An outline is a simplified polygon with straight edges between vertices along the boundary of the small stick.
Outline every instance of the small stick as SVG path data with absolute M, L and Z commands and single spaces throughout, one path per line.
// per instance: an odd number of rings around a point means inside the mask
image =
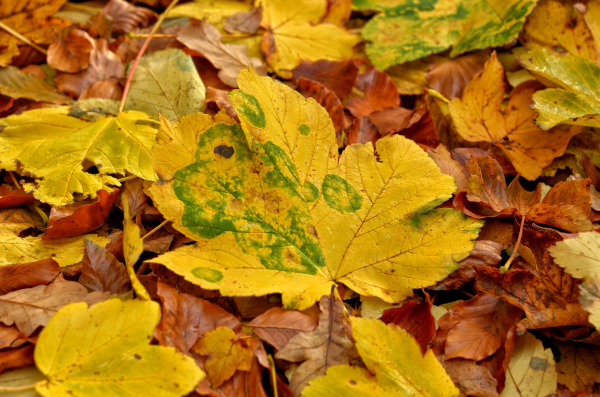
M 160 224 L 145 235 L 142 238 L 143 241 L 145 239 L 161 228 L 167 223 L 170 221 L 166 220 Z
M 522 220 L 520 225 L 520 229 L 517 241 L 514 248 L 513 252 L 508 260 L 505 265 L 501 267 L 501 272 L 504 273 L 509 270 L 512 263 L 515 257 L 519 247 L 523 232 L 525 220 L 526 216 L 522 216 Z
M 0 23 L 0 28 L 4 30 L 15 37 L 24 42 L 38 51 L 46 55 L 48 54 L 46 50 L 38 45 L 34 43 L 29 39 L 13 29 L 1 22 Z
M 170 11 L 178 2 L 178 0 L 174 0 L 161 15 L 148 36 L 142 47 L 138 53 L 133 63 L 127 79 L 119 109 L 119 113 L 123 111 L 126 100 L 133 76 L 139 62 L 143 54 L 148 46 L 150 41 Z
M 140 34 L 133 32 L 128 32 L 126 37 L 133 38 L 147 38 L 151 35 L 147 34 Z M 155 34 L 151 37 L 156 38 L 177 38 L 177 35 L 173 34 Z

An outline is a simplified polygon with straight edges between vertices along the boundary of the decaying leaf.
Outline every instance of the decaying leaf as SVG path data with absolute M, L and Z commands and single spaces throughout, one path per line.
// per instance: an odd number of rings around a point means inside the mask
M 70 73 L 75 73 L 88 67 L 90 63 L 90 54 L 94 48 L 94 43 L 92 38 L 84 31 L 75 29 L 70 31 L 66 37 L 58 36 L 55 42 L 52 43 L 48 49 L 48 64 L 54 69 Z
M 408 333 L 399 327 L 387 326 L 378 320 L 357 318 L 352 318 L 352 332 L 355 339 L 357 349 L 367 368 L 353 367 L 346 365 L 335 366 L 329 369 L 326 375 L 313 380 L 303 392 L 302 397 L 320 397 L 328 394 L 344 396 L 365 396 L 369 395 L 386 396 L 459 396 L 459 389 L 455 387 L 447 373 L 430 350 L 423 357 L 420 347 Z
M 35 350 L 35 360 L 37 367 L 48 378 L 35 384 L 36 391 L 45 397 L 70 394 L 95 395 L 106 393 L 107 387 L 119 396 L 131 395 L 132 391 L 151 394 L 160 397 L 180 397 L 190 392 L 205 375 L 191 359 L 167 347 L 149 345 L 153 330 L 160 320 L 160 309 L 158 303 L 135 300 L 125 301 L 110 299 L 105 302 L 88 307 L 86 303 L 76 303 L 67 306 L 55 314 L 41 334 Z
M 278 350 L 282 350 L 293 337 L 300 333 L 313 331 L 317 326 L 317 320 L 313 317 L 307 314 L 301 312 L 282 309 L 278 307 L 275 307 L 254 318 L 251 322 L 247 324 L 259 337 L 273 346 Z
M 481 223 L 450 209 L 429 210 L 449 198 L 455 185 L 416 144 L 396 134 L 377 141 L 377 159 L 371 144 L 347 146 L 339 161 L 335 133 L 327 114 L 322 107 L 270 78 L 258 76 L 250 70 L 243 70 L 238 80 L 241 90 L 230 93 L 230 99 L 240 118 L 243 129 L 225 116 L 191 115 L 174 125 L 164 119 L 153 154 L 155 167 L 163 182 L 152 186 L 149 191 L 155 203 L 165 218 L 174 221 L 174 227 L 198 242 L 196 247 L 186 246 L 151 260 L 165 266 L 204 288 L 220 290 L 225 295 L 246 296 L 282 292 L 285 307 L 302 309 L 310 306 L 323 295 L 329 294 L 333 282 L 341 282 L 363 295 L 377 296 L 391 303 L 413 294 L 411 289 L 433 284 L 455 270 L 456 262 L 467 256 Z
M 95 198 L 97 190 L 108 189 L 108 184 L 117 184 L 116 179 L 105 174 L 129 172 L 147 180 L 155 180 L 155 173 L 150 160 L 150 149 L 154 143 L 157 124 L 144 113 L 133 111 L 120 113 L 116 116 L 103 116 L 90 123 L 70 116 L 67 108 L 49 108 L 26 112 L 20 115 L 12 116 L 0 120 L 0 126 L 4 127 L 0 136 L 0 167 L 6 170 L 15 170 L 18 161 L 25 171 L 38 177 L 37 184 L 25 184 L 26 191 L 33 191 L 36 198 L 56 206 L 66 205 L 73 201 L 73 193 L 79 193 Z M 88 160 L 98 167 L 99 174 L 92 174 L 85 171 L 82 164 Z
M 81 275 L 79 281 L 82 284 L 92 290 L 99 291 L 108 291 L 112 294 L 122 294 L 131 290 L 131 283 L 126 268 L 123 263 L 119 262 L 109 250 L 96 244 L 89 239 L 84 240 L 85 252 L 82 263 Z
M 107 16 L 111 18 L 111 30 L 115 33 L 125 33 L 133 31 L 137 28 L 145 28 L 157 20 L 157 14 L 153 11 L 147 8 L 135 6 L 123 0 L 110 0 L 98 15 L 97 18 L 102 18 L 103 16 Z

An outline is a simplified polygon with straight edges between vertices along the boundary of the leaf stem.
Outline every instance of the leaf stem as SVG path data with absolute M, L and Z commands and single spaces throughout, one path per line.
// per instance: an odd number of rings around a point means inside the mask
M 174 0 L 161 15 L 148 36 L 142 47 L 138 53 L 132 65 L 127 78 L 126 84 L 124 88 L 122 99 L 119 108 L 119 112 L 123 111 L 126 100 L 133 76 L 139 62 L 143 54 L 148 46 L 150 41 L 166 17 L 166 16 L 171 10 L 178 2 L 178 0 Z
M 0 386 L 0 392 L 15 392 L 22 391 L 31 390 L 35 388 L 35 384 L 28 384 L 30 385 L 14 386 Z
M 148 237 L 161 228 L 167 223 L 170 221 L 168 220 L 166 220 L 164 221 L 156 227 L 142 237 L 142 240 L 146 239 Z
M 1 22 L 0 23 L 0 28 L 4 30 L 18 39 L 24 42 L 38 51 L 46 55 L 48 54 L 46 49 L 45 49 L 34 43 L 29 39 L 13 29 Z
M 151 35 L 147 34 L 140 34 L 133 32 L 128 32 L 126 37 L 133 38 L 147 38 Z M 156 38 L 177 38 L 177 35 L 173 34 L 155 34 L 151 37 Z
M 275 363 L 273 358 L 271 354 L 267 354 L 267 359 L 269 363 L 271 378 L 272 388 L 274 397 L 278 397 L 277 382 L 277 378 L 276 374 Z
M 8 171 L 11 178 L 17 189 L 21 189 L 22 186 L 19 184 L 12 171 Z
M 514 259 L 519 248 L 522 236 L 526 217 L 522 216 L 518 238 L 514 248 L 513 252 L 507 262 L 501 268 L 501 272 L 504 273 L 509 270 L 512 263 Z
M 131 180 L 138 178 L 136 175 L 132 175 L 117 179 L 117 181 L 121 183 L 126 181 Z

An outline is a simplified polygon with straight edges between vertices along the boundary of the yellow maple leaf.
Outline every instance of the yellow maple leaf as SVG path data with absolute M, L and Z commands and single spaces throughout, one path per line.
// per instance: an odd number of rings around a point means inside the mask
M 544 131 L 532 123 L 538 113 L 530 108 L 533 103 L 532 96 L 537 90 L 543 88 L 539 83 L 532 81 L 525 82 L 513 89 L 503 113 L 502 107 L 505 88 L 503 68 L 494 53 L 486 64 L 484 71 L 474 77 L 464 90 L 461 99 L 455 98 L 450 103 L 450 112 L 458 133 L 464 139 L 470 142 L 487 142 L 499 148 L 505 153 L 522 176 L 529 180 L 534 180 L 539 177 L 544 167 L 551 164 L 554 158 L 563 155 L 572 134 L 569 130 L 561 131 Z
M 481 223 L 450 209 L 430 210 L 451 197 L 455 187 L 451 177 L 443 174 L 423 150 L 413 142 L 397 135 L 379 140 L 375 151 L 371 143 L 348 146 L 339 160 L 334 128 L 324 108 L 277 81 L 243 69 L 238 80 L 240 89 L 232 92 L 229 97 L 241 120 L 242 128 L 231 119 L 220 114 L 213 121 L 209 115 L 199 114 L 186 117 L 177 124 L 164 123 L 158 135 L 159 143 L 153 150 L 154 164 L 161 180 L 149 189 L 156 207 L 183 233 L 198 241 L 197 247 L 183 247 L 151 261 L 163 264 L 192 282 L 209 289 L 219 289 L 224 295 L 245 296 L 283 293 L 284 304 L 289 307 L 306 308 L 328 293 L 334 283 L 341 282 L 363 295 L 376 296 L 394 303 L 412 294 L 412 289 L 433 284 L 451 273 L 472 248 Z
M 35 384 L 36 391 L 45 397 L 66 396 L 103 396 L 110 395 L 127 396 L 150 395 L 158 397 L 178 397 L 191 392 L 204 375 L 192 359 L 170 347 L 149 345 L 153 332 L 161 317 L 159 304 L 149 301 L 110 299 L 87 308 L 87 303 L 75 303 L 65 306 L 55 314 L 41 333 L 35 349 L 34 356 L 37 367 L 48 378 Z
M 126 190 L 122 197 L 122 202 L 124 214 L 123 233 L 123 251 L 126 267 L 134 290 L 139 298 L 143 300 L 149 301 L 151 300 L 150 296 L 145 288 L 139 280 L 136 274 L 134 267 L 139 258 L 143 252 L 143 241 L 140 235 L 140 229 L 136 223 L 131 220 L 129 205 L 129 194 Z
M 332 24 L 320 23 L 327 10 L 327 0 L 300 0 L 296 1 L 280 0 L 261 0 L 259 5 L 263 6 L 263 17 L 261 25 L 268 31 L 264 33 L 261 47 L 268 63 L 279 76 L 287 79 L 292 78 L 292 71 L 303 59 L 313 61 L 320 59 L 336 60 L 353 55 L 353 46 L 361 41 L 360 37 L 354 35 L 342 28 Z
M 447 397 L 459 395 L 459 389 L 455 386 L 443 367 L 436 358 L 432 350 L 428 350 L 424 356 L 417 342 L 408 332 L 394 325 L 387 325 L 380 321 L 374 319 L 352 318 L 352 334 L 356 342 L 356 347 L 368 370 L 362 368 L 345 365 L 334 366 L 328 369 L 326 375 L 315 379 L 303 390 L 301 397 L 318 397 L 326 395 L 353 396 L 375 396 L 390 397 L 394 396 Z
M 19 163 L 24 171 L 35 175 L 37 184 L 25 184 L 26 191 L 33 191 L 34 196 L 41 201 L 57 206 L 63 206 L 73 201 L 75 192 L 95 198 L 97 191 L 103 188 L 110 191 L 109 185 L 119 185 L 118 180 L 107 174 L 128 172 L 147 180 L 155 180 L 155 174 L 151 162 L 150 151 L 155 141 L 157 123 L 144 113 L 136 111 L 123 112 L 116 116 L 105 116 L 90 122 L 69 116 L 68 108 L 48 108 L 25 112 L 21 115 L 11 116 L 0 120 L 0 168 L 7 170 L 16 170 Z M 84 162 L 90 162 L 98 168 L 99 174 L 87 173 L 83 168 Z

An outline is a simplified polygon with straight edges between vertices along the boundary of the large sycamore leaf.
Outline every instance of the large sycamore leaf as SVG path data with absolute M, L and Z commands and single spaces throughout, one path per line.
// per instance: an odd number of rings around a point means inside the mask
M 105 174 L 129 172 L 145 180 L 155 180 L 155 174 L 152 167 L 150 151 L 155 141 L 157 123 L 144 113 L 135 111 L 123 112 L 116 116 L 108 115 L 91 122 L 68 116 L 68 108 L 50 108 L 30 111 L 0 120 L 0 168 L 7 170 L 16 170 L 20 163 L 24 172 L 29 172 L 36 177 L 37 185 L 25 184 L 26 191 L 33 191 L 35 198 L 58 207 L 71 203 L 76 192 L 96 198 L 96 192 L 103 188 L 109 190 L 107 184 L 118 184 L 116 179 Z M 88 161 L 97 167 L 99 174 L 92 174 L 85 171 L 83 167 Z
M 526 17 L 535 6 L 536 0 L 391 0 L 383 2 L 379 0 L 353 0 L 353 6 L 360 10 L 376 10 L 382 12 L 363 26 L 362 37 L 372 42 L 365 48 L 373 65 L 382 70 L 394 65 L 418 59 L 433 53 L 441 52 L 452 46 L 451 57 L 471 50 L 502 46 L 517 37 Z
M 229 95 L 243 128 L 225 116 L 191 115 L 174 125 L 164 120 L 153 152 L 154 164 L 161 180 L 149 190 L 156 206 L 182 233 L 198 241 L 197 247 L 187 246 L 152 260 L 161 263 L 190 281 L 209 289 L 218 289 L 225 295 L 249 296 L 282 293 L 285 307 L 306 308 L 329 293 L 333 283 L 341 282 L 363 295 L 376 296 L 392 303 L 413 294 L 411 289 L 431 285 L 447 276 L 470 251 L 481 223 L 450 209 L 429 210 L 448 199 L 455 188 L 451 177 L 442 174 L 433 161 L 413 142 L 401 136 L 383 138 L 377 142 L 377 157 L 372 144 L 348 146 L 339 160 L 334 129 L 324 108 L 269 77 L 260 77 L 251 70 L 243 70 L 238 79 L 239 89 Z
M 191 57 L 179 49 L 172 48 L 154 52 L 141 58 L 137 66 L 132 79 L 129 93 L 125 104 L 125 108 L 144 112 L 153 117 L 158 119 L 158 113 L 162 113 L 166 118 L 179 120 L 186 115 L 202 111 L 206 105 L 202 102 L 205 98 L 205 87 L 198 73 Z
M 203 372 L 197 367 L 193 359 L 178 352 L 173 348 L 149 345 L 154 329 L 160 320 L 160 307 L 156 302 L 148 301 L 111 299 L 89 307 L 84 303 L 75 303 L 64 307 L 55 314 L 41 333 L 34 354 L 36 366 L 48 378 L 35 384 L 36 391 L 43 396 L 51 397 L 68 395 L 75 396 L 129 396 L 150 395 L 160 397 L 172 397 L 185 395 L 193 390 L 195 386 L 204 376 Z
M 353 48 L 361 39 L 342 28 L 333 24 L 325 23 L 319 23 L 327 11 L 328 2 L 323 0 L 302 0 L 298 1 L 280 0 L 259 0 L 264 12 L 261 26 L 268 30 L 264 34 L 261 48 L 266 57 L 267 62 L 280 77 L 288 79 L 292 78 L 292 71 L 302 60 L 315 61 L 322 59 L 336 60 L 353 56 Z
M 509 158 L 519 173 L 528 180 L 534 180 L 540 176 L 543 168 L 552 163 L 553 159 L 564 154 L 571 136 L 571 131 L 543 131 L 531 122 L 538 114 L 530 108 L 533 93 L 544 86 L 534 81 L 524 82 L 512 90 L 507 105 L 502 112 L 505 85 L 503 68 L 494 53 L 490 59 L 486 63 L 484 71 L 476 75 L 464 90 L 462 97 L 453 99 L 450 103 L 449 109 L 459 135 L 468 142 L 488 142 L 501 149 Z
M 548 80 L 559 88 L 549 88 L 536 93 L 533 97 L 535 108 L 540 114 L 535 121 L 540 128 L 548 129 L 558 124 L 572 124 L 600 128 L 600 89 L 597 82 L 600 71 L 600 67 L 590 60 L 571 55 L 556 55 L 545 49 L 530 51 L 519 59 L 521 64 L 529 71 Z
M 326 375 L 313 380 L 303 391 L 302 397 L 340 396 L 354 397 L 375 396 L 389 397 L 396 396 L 414 396 L 427 397 L 458 396 L 459 391 L 431 350 L 423 356 L 419 345 L 409 333 L 395 325 L 387 325 L 380 321 L 374 319 L 352 318 L 352 334 L 356 342 L 356 347 L 368 370 L 358 367 L 341 365 L 329 368 Z

